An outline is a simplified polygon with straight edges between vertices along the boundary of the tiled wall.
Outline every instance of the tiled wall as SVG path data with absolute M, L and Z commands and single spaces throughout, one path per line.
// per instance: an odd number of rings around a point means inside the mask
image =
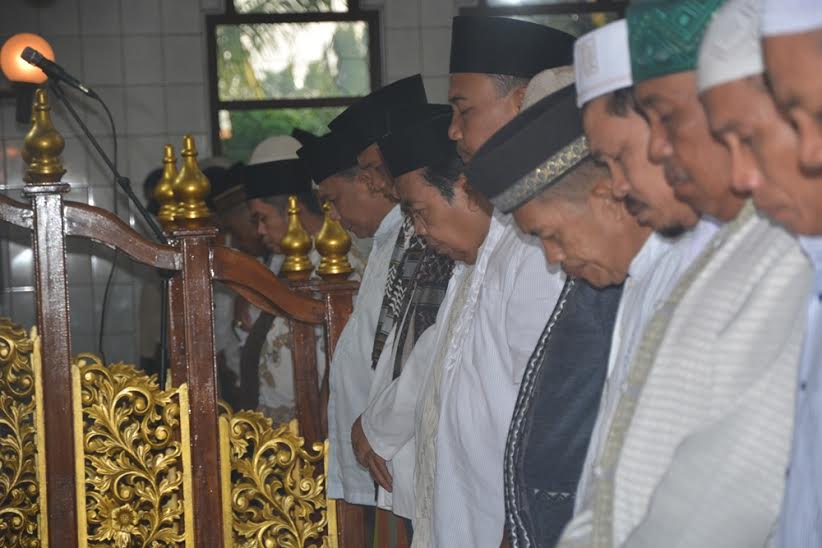
M 184 132 L 195 134 L 202 158 L 209 155 L 209 125 L 204 28 L 204 13 L 221 11 L 224 0 L 0 0 L 0 45 L 12 34 L 26 31 L 41 34 L 52 44 L 59 64 L 99 93 L 113 112 L 118 134 L 118 168 L 132 179 L 137 191 L 146 174 L 159 163 L 164 142 L 179 143 Z M 386 83 L 421 71 L 432 101 L 446 100 L 451 17 L 469 0 L 362 0 L 362 7 L 381 10 L 384 77 Z M 111 269 L 112 252 L 87 242 L 69 242 L 69 268 L 73 351 L 96 351 L 104 289 Z M 154 283 L 154 276 L 120 256 L 108 301 L 105 346 L 107 360 L 137 361 L 140 336 L 139 306 L 143 282 Z M 68 172 L 64 179 L 73 185 L 68 199 L 83 201 L 111 210 L 115 208 L 112 180 L 72 121 L 56 105 L 53 113 L 57 127 L 66 138 L 64 162 Z M 34 324 L 33 289 L 30 246 L 27 235 L 0 224 L 0 316 L 9 316 L 26 325 Z M 15 124 L 13 99 L 0 99 L 0 191 L 21 200 L 22 172 L 20 149 L 27 126 Z M 108 152 L 114 147 L 106 117 L 94 103 L 77 96 L 82 115 Z M 121 192 L 117 193 L 116 208 L 122 217 L 141 229 Z

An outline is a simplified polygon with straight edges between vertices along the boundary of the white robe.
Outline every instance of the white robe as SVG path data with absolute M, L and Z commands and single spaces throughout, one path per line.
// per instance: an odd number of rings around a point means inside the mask
M 401 207 L 395 206 L 382 220 L 374 236 L 371 250 L 351 315 L 339 338 L 331 364 L 330 377 L 330 394 L 328 406 L 328 433 L 330 444 L 328 472 L 328 496 L 356 504 L 373 505 L 375 501 L 374 483 L 367 470 L 358 464 L 353 453 L 350 434 L 353 423 L 366 407 L 374 373 L 371 366 L 374 337 L 385 290 L 389 264 L 402 223 Z
M 524 368 L 562 290 L 564 276 L 557 271 L 551 272 L 536 239 L 521 235 L 510 217 L 495 213 L 487 236 L 479 251 L 476 263 L 471 266 L 457 263 L 438 321 L 433 366 L 428 368 L 426 384 L 439 377 L 437 420 L 432 432 L 424 428 L 431 404 L 424 389 L 416 410 L 417 475 L 414 547 L 499 547 L 504 526 L 503 459 L 508 429 Z
M 718 226 L 713 220 L 702 220 L 691 230 L 676 239 L 668 239 L 657 233 L 652 234 L 631 262 L 617 313 L 608 362 L 607 376 L 601 397 L 600 408 L 590 441 L 575 500 L 575 516 L 590 508 L 590 498 L 589 487 L 594 465 L 613 417 L 619 394 L 624 384 L 634 352 L 646 325 L 667 297 L 680 278 L 718 230 Z
M 589 524 L 571 523 L 565 530 L 560 546 L 701 548 L 707 546 L 742 548 L 766 545 L 776 519 L 782 494 L 793 416 L 794 382 L 805 323 L 805 306 L 811 270 L 795 239 L 763 218 L 758 218 L 749 203 L 737 219 L 722 229 L 676 287 L 645 330 L 629 372 L 627 390 L 622 394 L 593 475 L 594 505 Z

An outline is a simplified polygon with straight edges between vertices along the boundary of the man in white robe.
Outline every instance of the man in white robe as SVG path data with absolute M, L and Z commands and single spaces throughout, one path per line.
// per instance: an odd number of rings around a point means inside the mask
M 757 18 L 759 9 L 759 0 L 729 0 L 708 30 L 701 49 L 698 71 L 701 97 L 714 133 L 719 135 L 731 153 L 735 184 L 742 192 L 749 192 L 758 210 L 799 237 L 800 245 L 814 267 L 814 284 L 807 298 L 807 327 L 798 377 L 795 382 L 796 411 L 792 453 L 788 463 L 786 484 L 777 538 L 781 547 L 822 545 L 822 529 L 820 467 L 822 460 L 822 400 L 820 396 L 820 372 L 822 368 L 822 250 L 822 172 L 803 169 L 800 158 L 800 135 L 778 109 L 765 81 Z M 806 17 L 812 18 L 814 14 L 806 11 Z M 791 14 L 796 19 L 802 12 Z
M 631 5 L 627 14 L 635 94 L 651 125 L 650 160 L 662 164 L 676 194 L 695 208 L 726 223 L 686 273 L 648 325 L 635 352 L 592 480 L 592 526 L 586 530 L 566 530 L 560 546 L 705 546 L 742 547 L 766 545 L 775 521 L 787 457 L 793 397 L 790 379 L 795 375 L 804 326 L 803 301 L 808 291 L 809 267 L 796 241 L 783 230 L 756 216 L 752 206 L 743 202 L 732 186 L 730 154 L 712 134 L 697 96 L 696 56 L 706 27 L 721 2 L 686 2 Z

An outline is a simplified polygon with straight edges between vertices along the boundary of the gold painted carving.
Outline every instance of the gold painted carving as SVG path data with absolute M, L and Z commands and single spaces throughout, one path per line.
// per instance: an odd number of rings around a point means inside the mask
M 153 197 L 159 206 L 157 217 L 163 227 L 167 230 L 171 228 L 176 214 L 177 204 L 175 197 L 173 186 L 178 175 L 176 164 L 176 158 L 172 144 L 166 144 L 164 147 L 162 176 L 154 190 Z
M 35 92 L 32 114 L 32 126 L 25 138 L 21 155 L 27 166 L 23 179 L 27 183 L 31 184 L 55 182 L 59 182 L 65 172 L 60 156 L 65 146 L 64 139 L 54 126 L 50 116 L 50 107 L 46 90 L 40 87 Z
M 194 138 L 190 135 L 185 135 L 183 139 L 183 146 L 181 152 L 182 164 L 173 186 L 173 190 L 177 206 L 174 219 L 176 224 L 184 228 L 195 228 L 206 224 L 211 215 L 205 200 L 211 189 L 209 181 L 201 170 L 196 159 L 198 154 Z
M 313 548 L 329 548 L 326 483 L 323 471 L 325 447 L 321 442 L 309 449 L 303 448 L 304 440 L 297 435 L 294 423 L 273 428 L 271 420 L 258 412 L 246 411 L 232 412 L 223 404 L 223 421 L 228 420 L 228 428 L 222 428 L 221 433 L 229 437 L 228 444 L 223 440 L 222 447 L 230 447 L 231 471 L 231 511 L 233 519 L 233 536 L 234 546 L 246 547 Z
M 287 279 L 308 279 L 313 269 L 313 265 L 308 255 L 312 246 L 312 240 L 299 218 L 300 209 L 296 196 L 288 196 L 288 224 L 286 233 L 280 243 L 285 259 L 280 271 Z
M 29 338 L 24 329 L 5 318 L 0 318 L 0 546 L 38 546 L 40 510 L 39 501 L 40 484 L 38 480 L 39 458 L 37 451 L 35 370 L 33 365 L 36 334 Z
M 81 428 L 85 476 L 80 482 L 83 486 L 85 502 L 86 534 L 90 546 L 130 546 L 179 545 L 190 540 L 186 534 L 183 498 L 184 468 L 180 413 L 181 403 L 180 389 L 161 391 L 154 376 L 150 377 L 130 365 L 119 363 L 106 366 L 93 354 L 80 354 L 72 365 L 76 389 L 79 385 L 82 418 L 75 417 L 75 429 Z
M 325 279 L 345 279 L 353 270 L 347 257 L 352 245 L 351 238 L 344 228 L 330 215 L 331 204 L 327 202 L 323 204 L 324 220 L 321 230 L 317 235 L 315 245 L 322 258 L 318 270 L 318 274 Z

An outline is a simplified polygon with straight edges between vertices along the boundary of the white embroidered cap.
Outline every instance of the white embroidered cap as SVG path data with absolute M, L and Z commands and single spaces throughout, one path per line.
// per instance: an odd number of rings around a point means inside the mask
M 700 93 L 715 86 L 764 72 L 764 68 L 759 31 L 760 5 L 761 0 L 728 0 L 715 14 L 707 29 L 700 47 L 697 70 L 697 86 Z
M 544 70 L 533 77 L 527 86 L 523 101 L 522 109 L 527 108 L 547 96 L 573 83 L 574 83 L 574 70 L 572 66 L 568 65 Z
M 627 22 L 621 19 L 594 30 L 577 39 L 574 46 L 574 65 L 576 77 L 577 104 L 580 108 L 588 101 L 617 90 L 629 87 L 633 84 L 628 37 Z
M 822 2 L 818 0 L 762 0 L 762 11 L 761 30 L 764 37 L 788 34 L 797 34 L 819 29 L 822 29 Z
M 261 142 L 255 147 L 248 164 L 251 165 L 281 160 L 298 158 L 297 151 L 302 147 L 301 143 L 291 136 L 283 135 L 269 137 Z

